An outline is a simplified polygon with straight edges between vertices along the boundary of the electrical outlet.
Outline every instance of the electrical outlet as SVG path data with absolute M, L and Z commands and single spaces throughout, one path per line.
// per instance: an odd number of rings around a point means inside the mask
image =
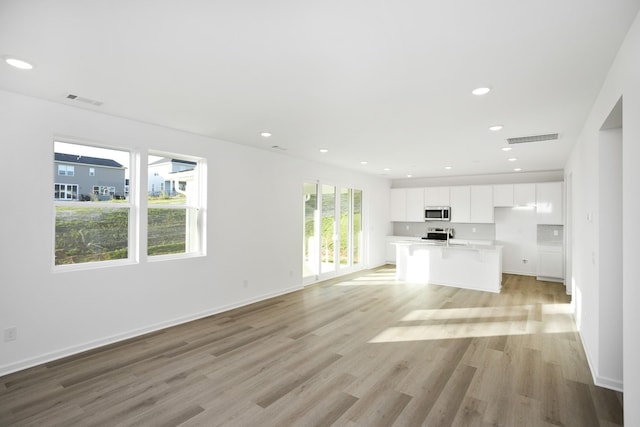
M 553 230 L 553 234 L 554 236 L 558 236 L 558 230 Z
M 476 233 L 476 228 L 474 227 L 472 227 L 472 232 L 475 233 Z
M 4 331 L 4 342 L 8 342 L 17 340 L 17 327 L 9 327 L 11 328 L 6 328 Z

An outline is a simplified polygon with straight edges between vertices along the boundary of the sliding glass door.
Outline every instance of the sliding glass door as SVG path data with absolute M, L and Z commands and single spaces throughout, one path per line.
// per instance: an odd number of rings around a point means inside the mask
M 304 183 L 303 200 L 304 198 L 303 211 L 304 216 L 303 245 L 303 279 L 305 284 L 330 277 L 341 270 L 346 270 L 361 263 L 362 253 L 362 190 L 343 187 L 320 183 Z

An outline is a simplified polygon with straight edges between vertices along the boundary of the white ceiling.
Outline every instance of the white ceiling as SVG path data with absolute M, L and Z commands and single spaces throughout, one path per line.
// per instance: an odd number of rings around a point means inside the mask
M 391 178 L 508 173 L 518 166 L 524 171 L 561 170 L 623 38 L 640 7 L 640 0 L 358 0 L 270 0 L 187 1 L 151 0 L 0 0 L 0 55 L 13 55 L 35 63 L 34 70 L 22 71 L 0 63 L 0 87 L 15 92 L 266 149 L 274 145 L 285 147 L 287 155 L 302 157 Z M 559 132 L 560 140 L 516 146 L 509 154 L 501 151 L 506 138 Z M 102 101 L 100 108 L 64 99 L 68 93 Z M 471 95 L 472 88 L 487 85 L 494 90 L 481 98 Z M 488 126 L 501 123 L 503 131 L 490 132 Z M 274 133 L 268 140 L 259 135 L 263 130 Z

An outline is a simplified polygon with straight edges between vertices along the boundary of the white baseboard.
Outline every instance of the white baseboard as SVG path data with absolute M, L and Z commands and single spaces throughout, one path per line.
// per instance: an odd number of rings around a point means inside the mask
M 609 378 L 599 375 L 593 364 L 587 347 L 581 330 L 578 331 L 584 351 L 585 355 L 586 355 L 589 368 L 592 375 L 593 382 L 597 386 L 609 389 L 620 392 L 623 392 L 623 381 Z
M 44 354 L 36 357 L 29 358 L 16 362 L 0 366 L 0 376 L 2 376 L 56 360 L 90 350 L 121 341 L 133 338 L 146 334 L 196 320 L 268 299 L 300 290 L 303 286 L 294 286 L 286 289 L 252 298 L 225 306 L 214 308 L 197 313 L 161 322 L 141 328 L 76 345 Z
M 503 270 L 502 273 L 518 275 L 529 276 L 535 276 L 535 274 L 527 271 L 527 272 L 518 271 L 510 270 Z

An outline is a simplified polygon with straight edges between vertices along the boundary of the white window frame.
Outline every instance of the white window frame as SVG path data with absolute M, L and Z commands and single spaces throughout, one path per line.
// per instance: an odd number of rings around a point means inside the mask
M 81 201 L 77 200 L 67 201 L 53 199 L 52 218 L 53 227 L 52 240 L 52 257 L 51 264 L 53 273 L 89 270 L 124 265 L 131 265 L 139 262 L 139 239 L 136 219 L 139 215 L 139 205 L 134 198 L 135 194 L 130 194 L 127 200 L 116 202 L 110 201 Z M 64 264 L 56 265 L 56 236 L 55 232 L 57 207 L 72 207 L 74 206 L 86 208 L 109 209 L 128 209 L 127 252 L 127 258 L 111 260 L 96 261 L 74 264 Z M 71 140 L 67 138 L 54 138 L 54 142 L 60 142 L 84 146 L 124 152 L 129 153 L 130 182 L 137 181 L 136 176 L 139 166 L 140 154 L 131 149 L 115 146 L 108 146 L 80 140 Z M 58 174 L 61 167 L 66 165 L 58 165 Z
M 54 183 L 54 200 L 63 200 L 67 201 L 74 200 L 78 200 L 78 192 L 79 186 L 78 184 L 60 183 Z M 65 195 L 71 194 L 73 197 L 65 197 L 63 198 L 59 197 L 55 197 L 56 193 L 59 194 L 63 191 Z M 60 186 L 65 186 L 64 190 L 59 189 Z M 72 190 L 75 186 L 75 191 Z M 76 194 L 74 199 L 73 194 Z M 71 191 L 68 189 L 71 188 Z
M 58 164 L 58 176 L 74 176 L 75 174 L 75 167 L 74 165 L 62 164 Z
M 115 196 L 115 187 L 113 186 L 103 186 L 95 185 L 93 186 L 92 187 L 92 193 L 95 195 L 111 196 Z
M 144 240 L 140 247 L 145 249 L 142 255 L 150 262 L 206 256 L 206 159 L 182 154 L 171 153 L 160 151 L 150 151 L 147 160 L 151 156 L 170 158 L 195 162 L 196 164 L 194 176 L 194 180 L 197 186 L 194 198 L 183 204 L 157 204 L 149 205 L 145 196 L 143 203 L 147 205 L 145 211 L 147 214 L 141 224 L 142 231 L 140 240 Z M 192 221 L 196 223 L 192 224 L 187 224 L 188 229 L 186 233 L 185 252 L 181 253 L 154 255 L 148 255 L 148 209 L 174 209 L 187 211 L 187 222 Z M 148 181 L 145 180 L 145 184 L 140 187 L 148 189 Z M 154 173 L 155 176 L 159 175 Z

